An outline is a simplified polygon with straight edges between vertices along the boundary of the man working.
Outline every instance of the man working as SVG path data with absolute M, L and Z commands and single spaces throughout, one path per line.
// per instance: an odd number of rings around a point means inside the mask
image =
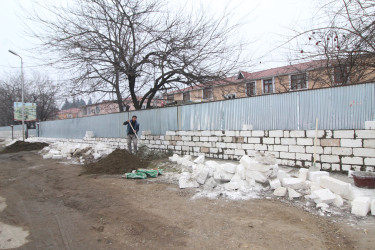
M 132 152 L 132 147 L 131 145 L 133 141 L 134 152 L 136 155 L 137 151 L 137 134 L 139 130 L 139 124 L 137 121 L 137 116 L 132 116 L 132 120 L 130 121 L 128 120 L 123 123 L 123 125 L 127 125 L 127 138 L 128 150 L 131 154 Z

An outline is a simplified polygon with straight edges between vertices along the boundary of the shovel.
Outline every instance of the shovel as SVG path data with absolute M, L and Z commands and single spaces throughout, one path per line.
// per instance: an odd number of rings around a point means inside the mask
M 132 129 L 134 134 L 135 134 L 136 138 L 139 139 L 137 134 L 132 125 L 130 121 L 129 120 L 129 125 L 130 125 Z

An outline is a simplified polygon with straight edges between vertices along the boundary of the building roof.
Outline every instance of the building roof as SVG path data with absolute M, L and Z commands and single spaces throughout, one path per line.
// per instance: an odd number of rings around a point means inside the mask
M 80 108 L 69 108 L 71 109 L 62 110 L 58 111 L 58 114 L 71 114 L 78 113 L 80 112 Z
M 318 68 L 323 67 L 327 60 L 315 60 L 313 61 L 307 62 L 279 67 L 269 69 L 250 73 L 251 72 L 239 71 L 238 76 L 229 77 L 222 80 L 216 81 L 208 82 L 204 84 L 199 84 L 181 89 L 168 92 L 167 94 L 182 93 L 190 90 L 201 89 L 205 87 L 222 85 L 234 83 L 240 83 L 244 81 L 253 80 L 257 80 L 277 76 L 290 74 L 294 73 L 303 72 L 314 69 Z

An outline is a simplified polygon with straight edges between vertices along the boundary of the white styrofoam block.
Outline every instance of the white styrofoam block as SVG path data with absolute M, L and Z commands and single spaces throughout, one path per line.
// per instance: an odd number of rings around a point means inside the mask
M 374 215 L 375 215 L 375 200 L 374 198 L 371 202 L 371 214 Z
M 369 197 L 358 197 L 352 201 L 352 206 L 351 213 L 356 215 L 359 216 L 365 216 L 369 213 L 370 209 L 370 205 L 371 201 Z
M 49 154 L 53 155 L 57 155 L 60 154 L 60 151 L 55 149 L 51 149 L 49 152 Z
M 296 191 L 293 189 L 288 187 L 287 190 L 288 188 L 288 193 L 289 199 L 292 199 L 301 197 L 301 194 Z
M 265 183 L 267 182 L 267 178 L 266 175 L 261 172 L 257 171 L 252 171 L 247 170 L 246 173 L 246 180 L 248 180 L 248 181 L 252 179 L 259 183 Z
M 242 180 L 245 180 L 246 178 L 246 172 L 245 167 L 241 164 L 237 166 L 236 170 L 236 174 L 238 174 Z
M 290 177 L 288 178 L 283 178 L 281 182 L 283 187 L 285 187 L 295 189 L 306 189 L 308 188 L 308 184 L 303 179 Z
M 232 174 L 236 173 L 236 171 L 237 165 L 232 163 L 223 163 L 225 164 L 221 164 L 221 168 L 225 171 L 229 173 L 234 173 Z
M 324 188 L 326 188 L 339 195 L 346 196 L 348 196 L 350 192 L 351 186 L 351 184 L 328 176 L 324 176 L 320 178 L 320 186 Z
M 51 154 L 45 154 L 47 155 L 43 155 L 43 159 L 48 159 L 52 158 L 53 155 Z
M 194 163 L 188 160 L 184 159 L 183 160 L 181 163 L 182 166 L 188 167 L 192 167 L 194 164 Z
M 93 153 L 93 156 L 96 161 L 98 159 L 102 156 L 98 153 Z
M 332 193 L 329 189 L 321 189 L 319 190 L 313 191 L 311 194 L 311 198 L 313 199 L 315 203 L 323 203 L 330 204 L 334 202 L 336 198 L 336 195 Z
M 283 180 L 281 179 L 287 178 L 291 177 L 290 176 L 286 171 L 280 170 L 279 170 L 277 174 L 277 178 L 281 181 Z
M 201 163 L 203 164 L 205 160 L 205 156 L 203 155 L 201 155 L 197 157 L 194 161 L 194 163 L 198 163 L 196 164 Z
M 305 182 L 307 179 L 307 178 L 309 170 L 305 168 L 301 168 L 299 171 L 299 173 L 298 178 L 303 179 Z
M 329 176 L 329 172 L 323 171 L 309 171 L 308 174 L 308 180 L 310 180 L 310 181 L 319 183 L 321 177 L 325 176 Z
M 269 180 L 269 183 L 272 190 L 276 189 L 282 186 L 281 185 L 281 184 L 280 180 L 276 178 L 277 179 Z
M 279 197 L 283 197 L 285 196 L 287 192 L 287 188 L 283 187 L 278 187 L 280 188 L 275 189 L 274 193 L 273 193 L 274 195 Z
M 182 172 L 179 179 L 179 188 L 183 189 L 186 188 L 195 188 L 199 187 L 199 183 L 193 178 L 191 174 L 187 172 Z

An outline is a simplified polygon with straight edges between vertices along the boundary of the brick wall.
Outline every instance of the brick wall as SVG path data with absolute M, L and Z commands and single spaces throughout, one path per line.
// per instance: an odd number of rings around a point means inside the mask
M 300 167 L 308 167 L 312 165 L 313 159 L 315 130 L 299 131 L 285 131 L 281 130 L 269 131 L 262 131 L 167 131 L 166 135 L 142 135 L 140 143 L 154 149 L 168 150 L 169 149 L 178 154 L 187 154 L 196 155 L 204 153 L 208 157 L 223 159 L 238 159 L 245 154 L 252 155 L 257 151 L 264 152 L 268 152 L 275 155 L 279 164 L 284 165 Z M 375 130 L 318 130 L 318 136 L 316 152 L 317 154 L 317 166 L 327 170 L 337 171 L 360 170 L 374 171 L 375 161 Z

